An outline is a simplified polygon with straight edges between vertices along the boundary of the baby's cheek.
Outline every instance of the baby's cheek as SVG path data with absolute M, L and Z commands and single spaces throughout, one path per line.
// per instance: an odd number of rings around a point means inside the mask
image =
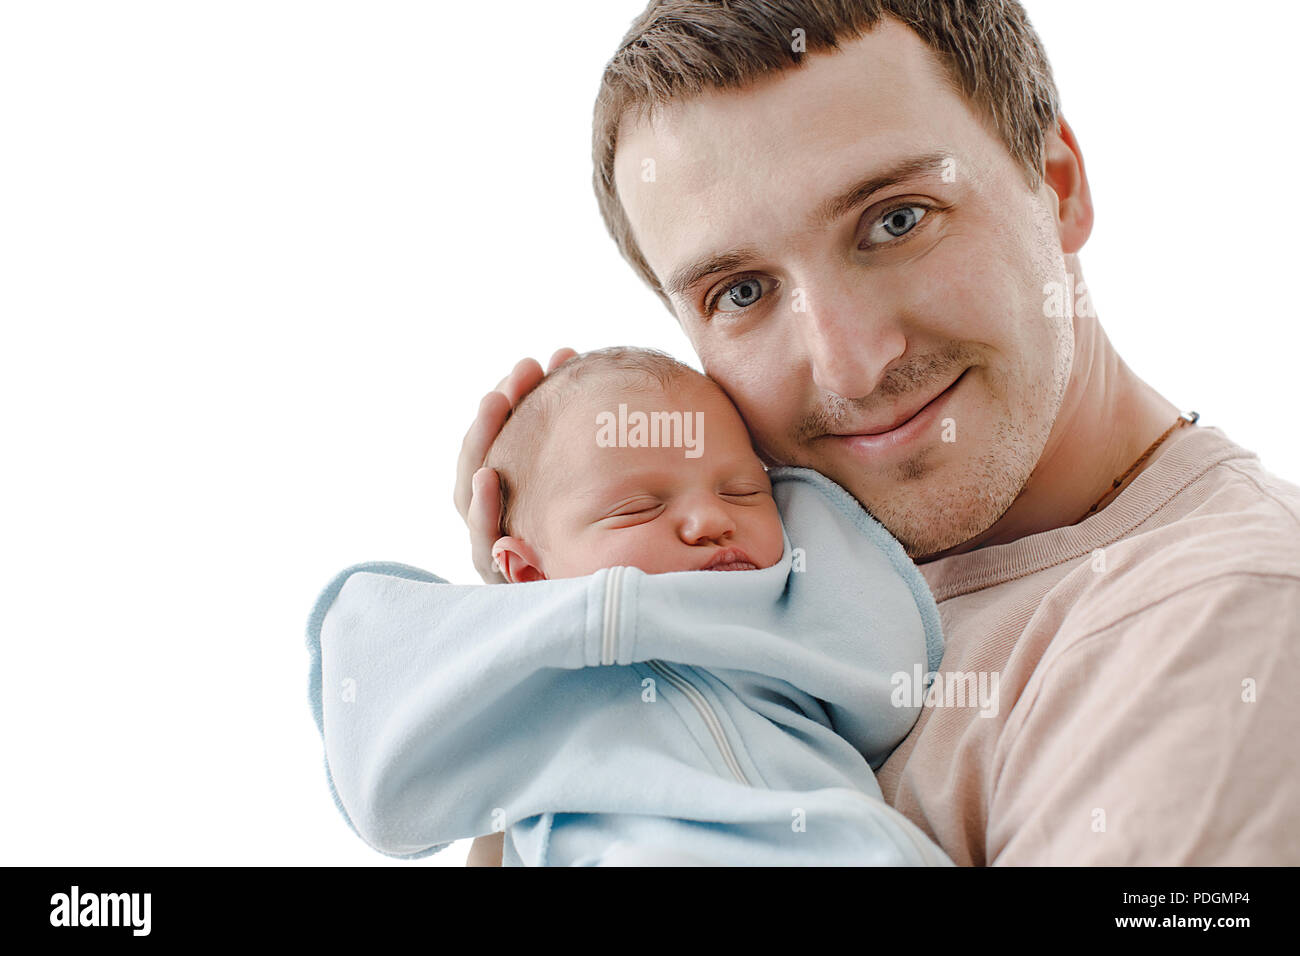
M 589 574 L 599 569 L 617 566 L 637 567 L 652 573 L 658 570 L 657 564 L 663 560 L 662 546 L 657 546 L 651 523 L 613 530 L 603 531 L 583 542 L 581 548 L 582 558 L 590 567 Z
M 609 537 L 607 531 L 594 533 L 570 534 L 564 538 L 563 546 L 553 550 L 547 557 L 547 566 L 548 578 L 568 578 L 586 576 L 604 568 L 621 563 L 612 556 L 614 540 Z
M 691 566 L 689 561 L 684 561 L 679 552 L 682 546 L 679 540 L 669 532 L 668 524 L 661 521 L 647 523 L 634 529 L 627 529 L 631 533 L 619 542 L 619 563 L 640 568 L 648 573 L 686 570 Z
M 763 548 L 763 557 L 757 560 L 761 567 L 769 567 L 777 563 L 781 558 L 784 549 L 783 526 L 774 502 L 769 513 L 764 519 L 763 524 L 764 533 Z

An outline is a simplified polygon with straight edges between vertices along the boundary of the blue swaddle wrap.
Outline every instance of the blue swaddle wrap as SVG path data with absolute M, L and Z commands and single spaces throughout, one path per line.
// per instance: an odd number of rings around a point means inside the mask
M 635 568 L 609 568 L 585 577 L 500 585 L 451 585 L 415 567 L 372 562 L 344 570 L 323 590 L 308 623 L 309 697 L 325 746 L 327 778 L 340 812 L 363 840 L 384 854 L 417 859 L 460 839 L 507 829 L 506 863 L 561 866 L 600 863 L 611 846 L 644 846 L 713 864 L 950 864 L 920 830 L 883 802 L 873 772 L 910 730 L 920 712 L 916 693 L 893 694 L 896 683 L 938 668 L 943 651 L 938 611 L 923 577 L 895 539 L 835 482 L 807 469 L 777 468 L 769 472 L 785 530 L 784 553 L 776 566 L 755 571 L 646 574 Z

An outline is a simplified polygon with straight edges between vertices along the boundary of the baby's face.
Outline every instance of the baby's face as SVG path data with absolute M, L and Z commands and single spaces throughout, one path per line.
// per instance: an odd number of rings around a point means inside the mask
M 674 384 L 669 395 L 656 390 L 620 390 L 612 384 L 581 393 L 563 410 L 545 447 L 547 479 L 537 483 L 524 507 L 536 532 L 529 542 L 538 570 L 548 579 L 580 576 L 620 564 L 651 573 L 693 570 L 749 570 L 773 566 L 784 554 L 782 527 L 768 477 L 736 409 L 717 385 L 690 377 Z M 637 411 L 654 421 L 652 412 L 678 412 L 683 422 L 679 447 L 633 447 Z M 620 404 L 626 405 L 626 427 L 620 431 Z

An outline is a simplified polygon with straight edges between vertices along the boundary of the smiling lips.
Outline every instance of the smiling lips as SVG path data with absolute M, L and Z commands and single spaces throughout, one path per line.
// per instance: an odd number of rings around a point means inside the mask
M 949 391 L 964 374 L 965 370 L 958 376 L 943 389 L 931 396 L 920 404 L 901 414 L 893 414 L 889 424 L 879 425 L 874 425 L 844 432 L 834 433 L 836 437 L 869 436 L 883 435 L 900 427 L 910 421 L 940 396 Z
M 732 571 L 737 570 L 756 570 L 757 566 L 752 562 L 744 551 L 736 548 L 726 548 L 716 553 L 710 561 L 698 570 Z

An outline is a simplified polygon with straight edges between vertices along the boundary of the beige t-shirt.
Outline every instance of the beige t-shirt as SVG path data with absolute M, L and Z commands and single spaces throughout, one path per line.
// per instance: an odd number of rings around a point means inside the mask
M 878 774 L 887 801 L 929 833 L 960 864 L 1129 864 L 1133 865 L 1300 864 L 1300 488 L 1265 471 L 1257 456 L 1232 442 L 1216 427 L 1180 428 L 1114 502 L 1080 524 L 921 564 L 939 607 L 947 644 L 939 676 L 916 725 Z

